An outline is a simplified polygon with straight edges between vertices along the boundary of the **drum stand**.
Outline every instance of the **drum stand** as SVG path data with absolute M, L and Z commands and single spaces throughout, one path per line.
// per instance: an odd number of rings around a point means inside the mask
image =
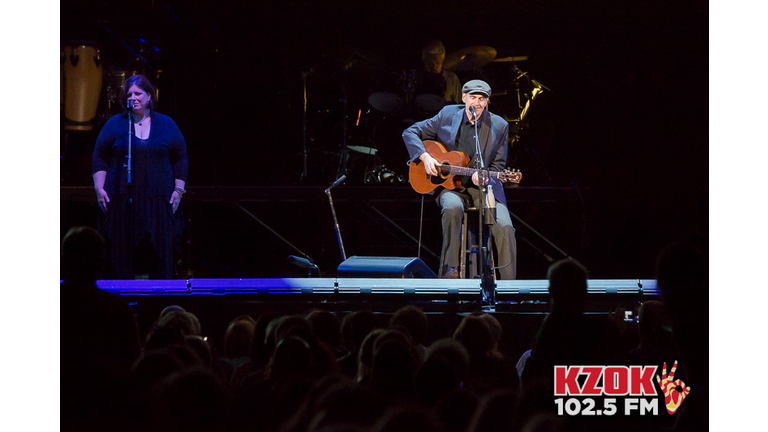
M 523 72 L 513 65 L 513 70 L 520 74 L 514 79 L 518 102 L 518 106 L 521 110 L 519 118 L 507 121 L 518 123 L 519 127 L 522 128 L 523 122 L 531 107 L 535 98 L 545 90 L 550 91 L 550 89 L 529 77 L 527 72 Z M 569 255 L 540 233 L 511 211 L 509 211 L 511 217 L 513 217 L 550 246 L 565 257 Z M 531 93 L 531 97 L 527 100 L 524 106 L 520 103 L 520 96 L 519 79 L 525 75 L 534 87 Z M 533 148 L 529 148 L 530 152 L 533 153 L 548 179 L 551 185 L 552 181 L 550 175 L 538 153 Z M 526 240 L 526 242 L 550 262 L 555 260 L 530 242 Z M 511 146 L 521 138 L 516 132 L 512 137 Z
M 308 157 L 307 134 L 308 117 L 307 114 L 307 76 L 312 73 L 314 69 L 310 69 L 309 71 L 301 73 L 302 79 L 303 97 L 302 130 L 302 134 L 303 154 L 302 152 L 303 166 L 300 181 L 306 180 L 308 177 Z
M 527 72 L 522 71 L 513 64 L 513 71 L 518 74 L 513 80 L 517 96 L 518 108 L 521 109 L 519 117 L 514 119 L 507 118 L 508 122 L 517 124 L 519 130 L 515 133 L 511 134 L 511 138 L 510 147 L 520 140 L 519 131 L 525 127 L 525 119 L 537 96 L 545 90 L 552 92 L 549 88 L 543 85 L 529 76 Z M 533 87 L 530 98 L 522 105 L 521 101 L 519 80 L 525 76 Z M 546 176 L 550 184 L 552 184 L 552 180 L 549 172 L 539 154 L 534 148 L 526 145 L 525 149 L 534 155 L 536 160 Z M 512 161 L 512 166 L 516 161 Z

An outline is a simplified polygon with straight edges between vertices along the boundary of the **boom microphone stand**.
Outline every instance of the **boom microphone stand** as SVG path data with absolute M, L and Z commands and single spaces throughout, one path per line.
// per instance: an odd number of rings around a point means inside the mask
M 127 170 L 127 177 L 128 199 L 129 203 L 133 202 L 132 201 L 131 186 L 132 188 L 132 138 L 131 134 L 133 130 L 133 114 L 131 101 L 127 101 L 128 117 L 128 151 L 126 163 L 124 166 Z
M 135 233 L 135 211 L 132 199 L 133 195 L 132 186 L 132 133 L 134 129 L 133 113 L 131 101 L 127 101 L 128 117 L 128 152 L 126 158 L 126 162 L 123 167 L 127 169 L 126 185 L 127 201 L 127 211 L 129 224 L 128 239 L 131 246 L 129 258 L 130 266 L 130 275 L 125 276 L 134 277 L 135 273 L 133 254 L 133 249 L 135 245 L 136 238 Z
M 331 185 L 324 191 L 328 197 L 331 208 L 334 221 L 337 238 L 339 245 L 342 257 L 342 261 L 346 261 L 347 257 L 344 248 L 339 225 L 332 198 L 331 193 L 331 189 L 341 183 L 346 177 L 346 175 L 342 175 Z

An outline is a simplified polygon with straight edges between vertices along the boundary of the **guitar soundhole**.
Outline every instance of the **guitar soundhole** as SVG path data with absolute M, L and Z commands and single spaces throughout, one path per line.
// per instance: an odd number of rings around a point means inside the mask
M 451 165 L 449 164 L 445 164 L 441 165 L 440 173 L 442 177 L 445 177 L 449 175 L 450 173 L 450 169 Z

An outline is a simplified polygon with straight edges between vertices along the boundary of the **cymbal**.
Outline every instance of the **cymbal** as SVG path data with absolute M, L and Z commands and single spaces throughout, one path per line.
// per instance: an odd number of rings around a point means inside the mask
M 493 61 L 497 54 L 495 48 L 484 46 L 476 46 L 464 48 L 452 53 L 445 58 L 443 65 L 444 68 L 451 71 L 466 71 L 479 68 Z
M 510 62 L 523 61 L 528 59 L 528 56 L 510 56 L 512 57 L 497 58 L 492 61 L 494 62 Z

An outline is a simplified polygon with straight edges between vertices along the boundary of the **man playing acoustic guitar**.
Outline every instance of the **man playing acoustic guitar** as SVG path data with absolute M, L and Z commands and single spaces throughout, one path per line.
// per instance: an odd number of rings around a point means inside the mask
M 460 162 L 475 168 L 476 138 L 477 133 L 484 167 L 493 171 L 487 181 L 492 188 L 496 203 L 496 221 L 490 226 L 497 255 L 495 262 L 501 279 L 516 279 L 516 247 L 515 232 L 507 207 L 502 181 L 502 171 L 506 165 L 508 138 L 508 122 L 501 117 L 486 110 L 491 93 L 490 85 L 481 80 L 471 80 L 464 84 L 462 91 L 463 105 L 447 105 L 436 116 L 416 123 L 404 131 L 402 136 L 411 158 L 411 183 L 418 192 L 425 193 L 416 186 L 418 182 L 428 185 L 438 184 L 437 204 L 441 207 L 443 238 L 443 261 L 447 268 L 441 269 L 444 278 L 459 278 L 458 268 L 461 250 L 461 224 L 465 208 L 480 206 L 481 192 L 479 188 L 480 179 L 476 170 L 470 177 L 457 175 L 455 180 L 451 180 L 450 168 L 458 153 Z M 415 179 L 413 175 L 414 170 L 422 170 L 424 179 Z

